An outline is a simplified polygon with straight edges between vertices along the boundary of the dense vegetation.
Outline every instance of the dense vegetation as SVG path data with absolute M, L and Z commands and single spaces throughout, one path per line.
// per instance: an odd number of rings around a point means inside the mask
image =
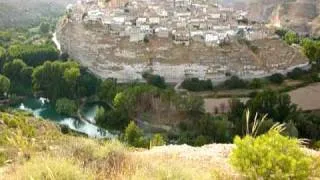
M 25 45 L 13 45 L 9 47 L 8 52 L 9 59 L 20 59 L 24 60 L 25 63 L 31 66 L 35 66 L 43 64 L 45 61 L 52 60 L 57 60 L 59 56 L 59 54 L 55 47 L 49 44 L 47 45 L 29 45 L 23 44 Z
M 300 146 L 300 142 L 296 139 L 292 139 L 281 135 L 278 130 L 273 129 L 265 134 L 255 138 L 249 135 L 248 135 L 242 139 L 238 137 L 235 140 L 236 149 L 232 153 L 230 157 L 231 163 L 236 168 L 241 172 L 245 174 L 250 179 L 308 179 L 308 177 L 313 176 L 312 170 L 312 157 L 306 154 L 301 150 Z

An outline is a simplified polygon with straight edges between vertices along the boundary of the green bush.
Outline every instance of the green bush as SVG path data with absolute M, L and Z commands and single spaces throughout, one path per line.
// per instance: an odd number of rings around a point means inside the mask
M 276 130 L 270 130 L 269 132 L 256 138 L 249 136 L 245 136 L 242 140 L 240 137 L 236 137 L 234 141 L 235 147 L 231 154 L 230 159 L 231 164 L 238 170 L 246 175 L 250 179 L 307 179 L 311 172 L 311 168 L 312 158 L 306 155 L 300 148 L 298 139 L 291 138 L 283 136 Z
M 296 68 L 292 70 L 292 71 L 287 74 L 287 75 L 290 79 L 297 80 L 301 79 L 301 77 L 302 77 L 308 72 L 300 68 Z
M 208 143 L 209 142 L 207 137 L 206 137 L 202 135 L 199 136 L 198 135 L 194 142 L 194 145 L 197 146 L 202 146 Z
M 159 146 L 165 145 L 166 143 L 164 137 L 160 134 L 155 134 L 151 137 L 153 138 L 150 140 L 150 147 Z
M 185 79 L 182 84 L 181 83 L 182 88 L 186 89 L 190 91 L 208 91 L 213 89 L 213 86 L 211 80 L 200 80 L 197 78 L 188 78 L 190 79 Z
M 124 139 L 129 145 L 136 147 L 145 147 L 146 145 L 143 135 L 143 133 L 141 129 L 137 126 L 136 125 L 133 121 L 131 121 L 125 130 Z
M 166 88 L 167 84 L 166 86 L 165 79 L 159 75 L 156 75 L 148 73 L 145 73 L 142 75 L 143 77 L 147 82 L 149 84 L 163 89 Z
M 242 79 L 241 79 L 237 76 L 232 76 L 232 77 L 224 82 L 223 86 L 228 89 L 240 89 L 247 88 L 247 82 Z
M 60 114 L 67 115 L 71 115 L 71 116 L 76 114 L 77 109 L 77 105 L 76 105 L 75 101 L 65 98 L 60 98 L 62 99 L 58 99 L 56 103 L 56 111 Z
M 289 31 L 285 34 L 284 39 L 285 40 L 287 44 L 291 45 L 292 44 L 299 44 L 300 40 L 298 34 L 292 31 Z
M 261 89 L 263 87 L 263 83 L 261 79 L 255 78 L 251 81 L 250 80 L 250 84 L 249 85 L 251 89 Z
M 285 76 L 279 73 L 275 73 L 277 74 L 274 74 L 270 76 L 269 76 L 268 80 L 269 78 L 270 82 L 274 83 L 275 84 L 282 84 L 284 82 L 285 78 Z

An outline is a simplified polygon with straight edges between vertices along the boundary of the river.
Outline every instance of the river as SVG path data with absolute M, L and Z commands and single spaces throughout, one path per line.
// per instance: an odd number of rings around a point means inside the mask
M 63 116 L 57 113 L 50 103 L 45 99 L 43 98 L 35 99 L 37 98 L 27 98 L 24 100 L 19 104 L 13 107 L 15 108 L 33 113 L 34 116 L 53 121 L 59 124 L 65 125 L 69 127 L 69 128 L 78 132 L 84 133 L 88 135 L 89 137 L 102 138 L 113 138 L 114 136 L 106 130 L 103 129 L 96 126 L 95 125 L 88 122 L 82 121 L 72 117 Z M 90 120 L 90 121 L 94 122 L 94 118 L 96 110 L 98 107 L 98 105 L 92 104 L 91 105 L 85 106 L 82 112 L 86 119 Z

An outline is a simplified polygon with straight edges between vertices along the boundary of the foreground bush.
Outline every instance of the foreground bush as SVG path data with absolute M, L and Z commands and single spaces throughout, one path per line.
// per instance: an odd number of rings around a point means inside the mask
M 64 180 L 87 180 L 94 179 L 91 174 L 93 174 L 84 170 L 78 165 L 72 162 L 71 160 L 63 159 L 48 157 L 39 157 L 29 161 L 20 168 L 16 170 L 18 171 L 14 174 L 14 179 L 28 180 L 32 179 L 37 180 L 57 180 L 55 179 Z
M 242 139 L 237 137 L 234 142 L 236 147 L 231 154 L 230 159 L 232 165 L 238 170 L 246 175 L 250 179 L 307 179 L 311 172 L 311 165 L 312 159 L 303 152 L 300 148 L 298 140 L 283 136 L 276 130 L 270 130 L 269 132 L 256 138 L 251 136 L 247 136 Z

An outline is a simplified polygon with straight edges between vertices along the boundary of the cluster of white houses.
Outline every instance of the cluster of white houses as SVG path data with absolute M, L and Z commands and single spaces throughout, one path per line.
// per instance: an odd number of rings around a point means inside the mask
M 68 8 L 75 18 L 77 20 L 90 25 L 99 23 L 103 25 L 107 32 L 123 37 L 129 37 L 129 42 L 137 42 L 142 41 L 151 36 L 155 36 L 159 38 L 167 38 L 177 44 L 189 45 L 190 41 L 198 41 L 203 42 L 210 47 L 227 41 L 241 30 L 243 30 L 247 36 L 259 38 L 264 36 L 260 30 L 259 35 L 255 35 L 255 27 L 246 23 L 246 12 L 242 11 L 236 11 L 231 8 L 224 8 L 216 2 L 201 0 L 111 0 L 107 2 L 104 0 L 80 0 L 75 7 Z

